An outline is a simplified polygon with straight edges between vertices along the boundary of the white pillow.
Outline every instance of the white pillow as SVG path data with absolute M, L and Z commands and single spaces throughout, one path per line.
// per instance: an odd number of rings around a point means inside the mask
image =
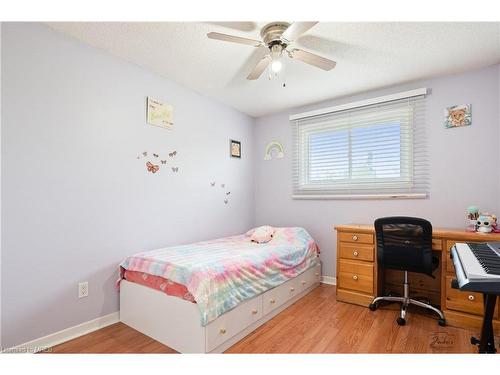
M 269 226 L 262 226 L 254 229 L 250 236 L 251 237 L 251 241 L 259 243 L 266 243 L 272 240 L 275 230 L 273 227 Z

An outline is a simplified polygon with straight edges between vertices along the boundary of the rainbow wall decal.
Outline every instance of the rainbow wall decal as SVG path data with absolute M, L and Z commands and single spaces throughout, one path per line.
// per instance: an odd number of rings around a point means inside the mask
M 277 141 L 270 141 L 266 147 L 265 152 L 264 160 L 272 160 L 274 154 L 276 159 L 283 158 L 284 158 L 284 149 L 281 143 Z

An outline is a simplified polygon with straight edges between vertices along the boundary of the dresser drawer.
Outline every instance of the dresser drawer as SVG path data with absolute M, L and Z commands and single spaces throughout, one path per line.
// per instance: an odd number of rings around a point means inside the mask
M 483 298 L 481 293 L 461 291 L 457 289 L 453 289 L 451 286 L 451 282 L 454 277 L 448 276 L 446 278 L 446 307 L 451 310 L 455 310 L 459 311 L 473 314 L 482 315 L 484 310 L 483 305 Z
M 348 232 L 339 232 L 338 235 L 339 240 L 343 242 L 359 243 L 372 244 L 374 243 L 374 238 L 373 234 L 360 233 Z
M 432 242 L 432 249 L 435 250 L 442 250 L 442 240 L 440 239 L 434 239 L 433 237 Z
M 362 244 L 344 243 L 340 243 L 339 253 L 339 257 L 345 259 L 357 260 L 370 261 L 374 261 L 374 249 L 373 245 Z
M 207 325 L 206 330 L 206 341 L 207 351 L 211 351 L 244 329 L 249 325 L 261 318 L 263 314 L 262 307 L 262 296 L 257 296 L 248 301 L 242 303 L 233 309 L 225 313 L 212 322 Z
M 373 264 L 362 262 L 345 260 L 341 259 L 339 262 L 338 287 L 340 288 L 353 290 L 371 294 L 373 294 L 373 282 L 374 268 Z

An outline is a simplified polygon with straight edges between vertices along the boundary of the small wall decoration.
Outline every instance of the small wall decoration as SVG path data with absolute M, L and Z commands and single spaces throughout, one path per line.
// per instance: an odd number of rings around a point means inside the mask
M 241 158 L 241 142 L 233 140 L 230 140 L 230 156 L 233 157 L 237 158 Z
M 147 172 L 155 174 L 160 171 L 160 166 L 167 164 L 167 160 L 174 161 L 178 151 L 173 151 L 167 154 L 173 159 L 168 159 L 165 153 L 165 159 L 161 158 L 160 154 L 154 153 L 148 153 L 146 150 L 137 156 L 136 159 L 145 159 L 145 158 L 149 159 L 145 164 Z M 179 166 L 170 166 L 172 173 L 179 173 Z M 149 158 L 148 155 L 152 155 Z
M 454 128 L 458 127 L 469 126 L 472 124 L 471 117 L 471 104 L 465 104 L 463 105 L 459 105 L 453 106 L 446 108 L 444 113 L 445 117 L 445 128 Z
M 265 152 L 264 160 L 268 161 L 273 159 L 273 157 L 276 159 L 284 158 L 284 149 L 281 143 L 277 141 L 270 141 L 266 147 Z
M 159 169 L 160 168 L 159 165 L 155 165 L 148 161 L 146 164 L 147 170 L 152 173 L 156 173 Z
M 226 205 L 229 203 L 229 198 L 231 194 L 231 191 L 225 191 L 224 200 L 223 200 Z M 211 180 L 210 185 L 212 188 L 215 187 L 216 183 L 216 181 L 212 181 Z M 226 183 L 222 183 L 221 182 L 220 187 L 225 190 Z
M 173 126 L 173 106 L 169 104 L 164 104 L 152 98 L 148 97 L 147 100 L 147 123 L 151 125 L 158 126 L 167 129 L 171 129 Z

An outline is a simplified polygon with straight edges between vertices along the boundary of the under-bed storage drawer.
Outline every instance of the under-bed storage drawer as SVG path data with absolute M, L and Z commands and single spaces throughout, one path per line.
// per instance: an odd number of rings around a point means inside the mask
M 268 291 L 263 294 L 263 314 L 265 315 L 284 304 L 291 298 L 316 284 L 320 283 L 321 273 L 321 266 L 319 263 L 317 266 L 309 269 L 295 278 L 284 283 Z
M 298 279 L 300 290 L 301 291 L 302 291 L 309 288 L 315 284 L 319 283 L 321 280 L 321 267 L 322 266 L 318 265 L 317 266 L 306 271 L 300 275 L 299 274 Z
M 262 296 L 258 296 L 242 303 L 233 309 L 225 313 L 206 326 L 206 347 L 207 351 L 211 351 L 233 336 L 241 331 L 254 322 L 258 320 L 263 316 L 262 305 Z
M 286 302 L 296 294 L 300 293 L 301 289 L 300 285 L 299 278 L 294 278 L 268 291 L 263 294 L 263 314 L 266 315 L 273 310 L 277 308 Z

